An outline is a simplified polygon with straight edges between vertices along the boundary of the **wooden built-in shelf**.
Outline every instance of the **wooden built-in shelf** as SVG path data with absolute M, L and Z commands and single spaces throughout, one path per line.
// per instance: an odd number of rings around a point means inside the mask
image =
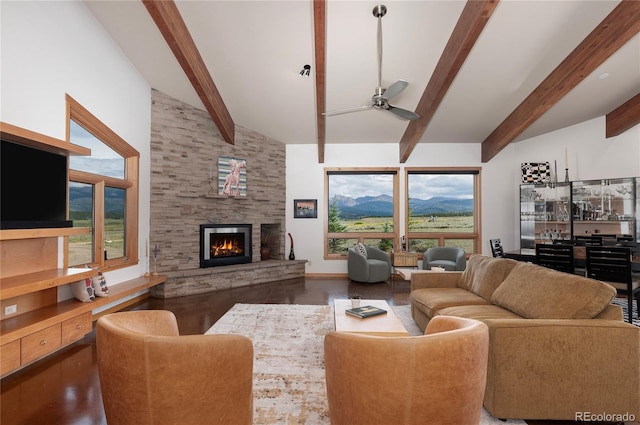
M 46 270 L 4 278 L 0 278 L 0 300 L 2 300 L 59 286 L 87 278 L 96 277 L 99 271 L 89 268 L 69 268 L 65 269 L 58 269 Z
M 168 276 L 162 275 L 153 275 L 148 277 L 139 277 L 109 287 L 109 296 L 102 298 L 98 297 L 92 302 L 84 303 L 75 299 L 71 299 L 47 306 L 13 317 L 7 317 L 0 323 L 0 345 L 17 340 L 49 326 L 57 324 L 86 312 L 91 311 L 166 281 Z
M 10 229 L 0 230 L 0 240 L 14 240 L 31 239 L 49 237 L 67 236 L 85 234 L 89 234 L 92 228 L 84 227 L 64 227 L 62 228 L 52 228 L 30 229 Z

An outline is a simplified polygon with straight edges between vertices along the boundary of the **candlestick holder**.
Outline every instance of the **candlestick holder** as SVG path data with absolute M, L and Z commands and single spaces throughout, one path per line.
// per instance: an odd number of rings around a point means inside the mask
M 153 254 L 154 252 L 153 258 L 154 256 L 154 264 L 153 271 L 151 274 L 155 276 L 156 275 L 158 275 L 157 268 L 157 259 L 159 250 L 158 249 L 158 245 L 156 242 L 154 249 Z
M 569 177 L 568 168 L 565 168 L 565 182 L 568 183 L 569 183 Z

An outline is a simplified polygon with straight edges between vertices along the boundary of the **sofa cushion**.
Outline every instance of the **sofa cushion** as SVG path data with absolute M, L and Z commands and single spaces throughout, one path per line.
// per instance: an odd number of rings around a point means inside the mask
M 418 309 L 431 318 L 441 309 L 452 306 L 484 304 L 489 304 L 489 302 L 467 290 L 460 288 L 425 288 L 412 291 L 410 296 L 413 306 Z
M 557 271 L 529 263 L 518 263 L 492 295 L 492 303 L 508 309 L 526 318 L 549 319 L 587 319 L 595 317 L 606 308 L 616 293 L 615 288 L 602 282 L 580 276 Z
M 436 315 L 446 315 L 467 318 L 471 318 L 482 321 L 488 319 L 523 319 L 522 317 L 509 310 L 496 305 L 487 304 L 485 305 L 478 305 L 456 306 L 448 307 L 437 311 Z
M 474 254 L 468 260 L 466 269 L 462 274 L 459 281 L 458 286 L 469 290 L 490 302 L 493 293 L 506 277 L 518 262 L 512 259 L 496 258 Z

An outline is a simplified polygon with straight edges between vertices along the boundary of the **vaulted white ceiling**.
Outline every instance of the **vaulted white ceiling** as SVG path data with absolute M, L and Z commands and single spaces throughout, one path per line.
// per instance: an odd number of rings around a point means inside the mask
M 234 122 L 288 144 L 318 144 L 314 51 L 314 16 L 312 0 L 274 1 L 270 0 L 218 1 L 176 1 L 178 9 Z M 419 141 L 425 143 L 482 143 L 509 115 L 621 2 L 614 0 L 501 0 L 498 4 Z M 382 80 L 384 88 L 399 79 L 408 80 L 409 86 L 389 103 L 405 109 L 415 110 L 465 5 L 465 1 L 384 0 L 389 11 L 382 20 L 383 36 Z M 363 105 L 369 101 L 377 84 L 376 34 L 378 21 L 371 12 L 378 1 L 353 1 L 331 0 L 326 3 L 326 111 Z M 85 1 L 87 6 L 153 88 L 204 110 L 203 104 L 141 1 Z M 640 36 L 636 35 L 514 140 L 525 139 L 607 114 L 640 92 Z M 326 117 L 326 143 L 399 143 L 409 123 L 386 111 L 367 110 Z M 298 75 L 306 63 L 312 65 L 309 78 Z

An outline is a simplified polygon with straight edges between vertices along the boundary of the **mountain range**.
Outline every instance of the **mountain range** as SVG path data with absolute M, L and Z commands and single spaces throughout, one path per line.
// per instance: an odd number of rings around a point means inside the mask
M 71 212 L 88 212 L 92 211 L 93 205 L 93 195 L 92 188 L 87 186 L 79 187 L 71 186 L 69 189 L 69 207 Z M 109 190 L 108 187 L 105 196 L 105 213 L 121 213 L 124 208 L 124 190 Z
M 340 217 L 345 218 L 372 217 L 371 216 L 385 217 L 393 215 L 393 198 L 387 195 L 367 196 L 355 198 L 338 195 L 336 195 L 337 205 L 340 211 Z M 409 204 L 413 216 L 430 215 L 473 212 L 473 199 L 462 199 L 442 197 L 433 197 L 426 200 L 414 198 L 409 198 Z

